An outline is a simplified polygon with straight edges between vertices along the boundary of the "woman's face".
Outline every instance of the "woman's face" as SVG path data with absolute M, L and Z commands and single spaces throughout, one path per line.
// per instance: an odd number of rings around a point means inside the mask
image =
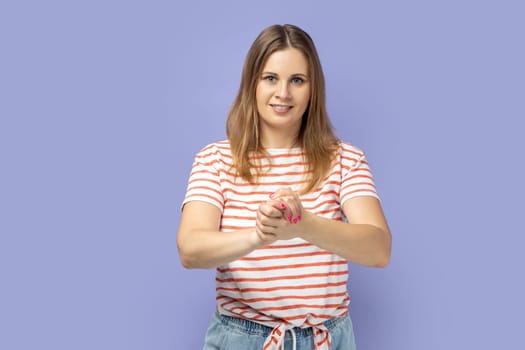
M 302 117 L 309 103 L 311 90 L 308 68 L 308 64 L 302 52 L 294 48 L 288 48 L 283 50 L 277 51 L 270 55 L 263 68 L 262 74 L 259 78 L 256 89 L 256 98 L 257 108 L 260 118 L 260 126 L 263 137 L 267 134 L 276 132 L 280 134 L 287 131 L 291 137 L 296 137 L 300 129 Z

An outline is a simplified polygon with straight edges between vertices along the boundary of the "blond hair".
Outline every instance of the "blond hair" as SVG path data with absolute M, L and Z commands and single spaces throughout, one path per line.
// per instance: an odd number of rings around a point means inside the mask
M 230 109 L 226 124 L 227 136 L 231 146 L 234 167 L 238 175 L 245 180 L 251 182 L 259 175 L 259 171 L 250 160 L 250 154 L 263 154 L 268 156 L 261 144 L 259 125 L 259 117 L 256 105 L 256 87 L 266 61 L 274 52 L 288 48 L 295 48 L 302 52 L 308 64 L 309 78 L 311 85 L 311 93 L 308 106 L 303 116 L 301 125 L 296 142 L 303 150 L 307 164 L 308 182 L 300 193 L 306 193 L 317 187 L 329 171 L 338 141 L 332 127 L 326 110 L 325 81 L 320 61 L 312 39 L 307 33 L 297 26 L 287 24 L 270 26 L 262 31 L 255 40 L 248 52 L 244 63 L 239 91 Z M 255 168 L 255 175 L 251 172 Z

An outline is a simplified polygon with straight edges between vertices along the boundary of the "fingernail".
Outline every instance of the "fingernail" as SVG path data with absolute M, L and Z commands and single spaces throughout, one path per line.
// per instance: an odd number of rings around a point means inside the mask
M 298 220 L 298 216 L 297 218 L 294 218 L 293 221 L 294 224 L 297 224 Z
M 297 218 L 298 221 L 301 220 L 302 216 L 300 214 Z
M 290 223 L 292 222 L 292 215 L 289 215 L 288 218 L 287 218 Z
M 280 206 L 282 209 L 285 209 L 286 207 L 285 203 L 282 203 L 281 201 Z

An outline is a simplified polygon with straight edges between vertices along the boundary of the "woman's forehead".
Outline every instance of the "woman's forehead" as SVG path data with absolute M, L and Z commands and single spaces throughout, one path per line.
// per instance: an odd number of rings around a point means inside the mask
M 262 69 L 263 73 L 268 72 L 278 74 L 298 74 L 307 75 L 309 70 L 308 63 L 303 53 L 299 50 L 295 48 L 286 48 L 288 49 L 279 50 L 274 52 L 269 56 L 264 64 Z

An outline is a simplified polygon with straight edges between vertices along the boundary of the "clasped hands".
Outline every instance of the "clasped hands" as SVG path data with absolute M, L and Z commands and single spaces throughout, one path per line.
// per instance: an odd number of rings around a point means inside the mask
M 260 205 L 257 211 L 256 218 L 256 232 L 262 243 L 267 244 L 271 243 L 276 240 L 287 240 L 297 237 L 300 230 L 300 224 L 304 211 L 298 193 L 289 188 L 282 188 L 271 194 L 268 200 Z

